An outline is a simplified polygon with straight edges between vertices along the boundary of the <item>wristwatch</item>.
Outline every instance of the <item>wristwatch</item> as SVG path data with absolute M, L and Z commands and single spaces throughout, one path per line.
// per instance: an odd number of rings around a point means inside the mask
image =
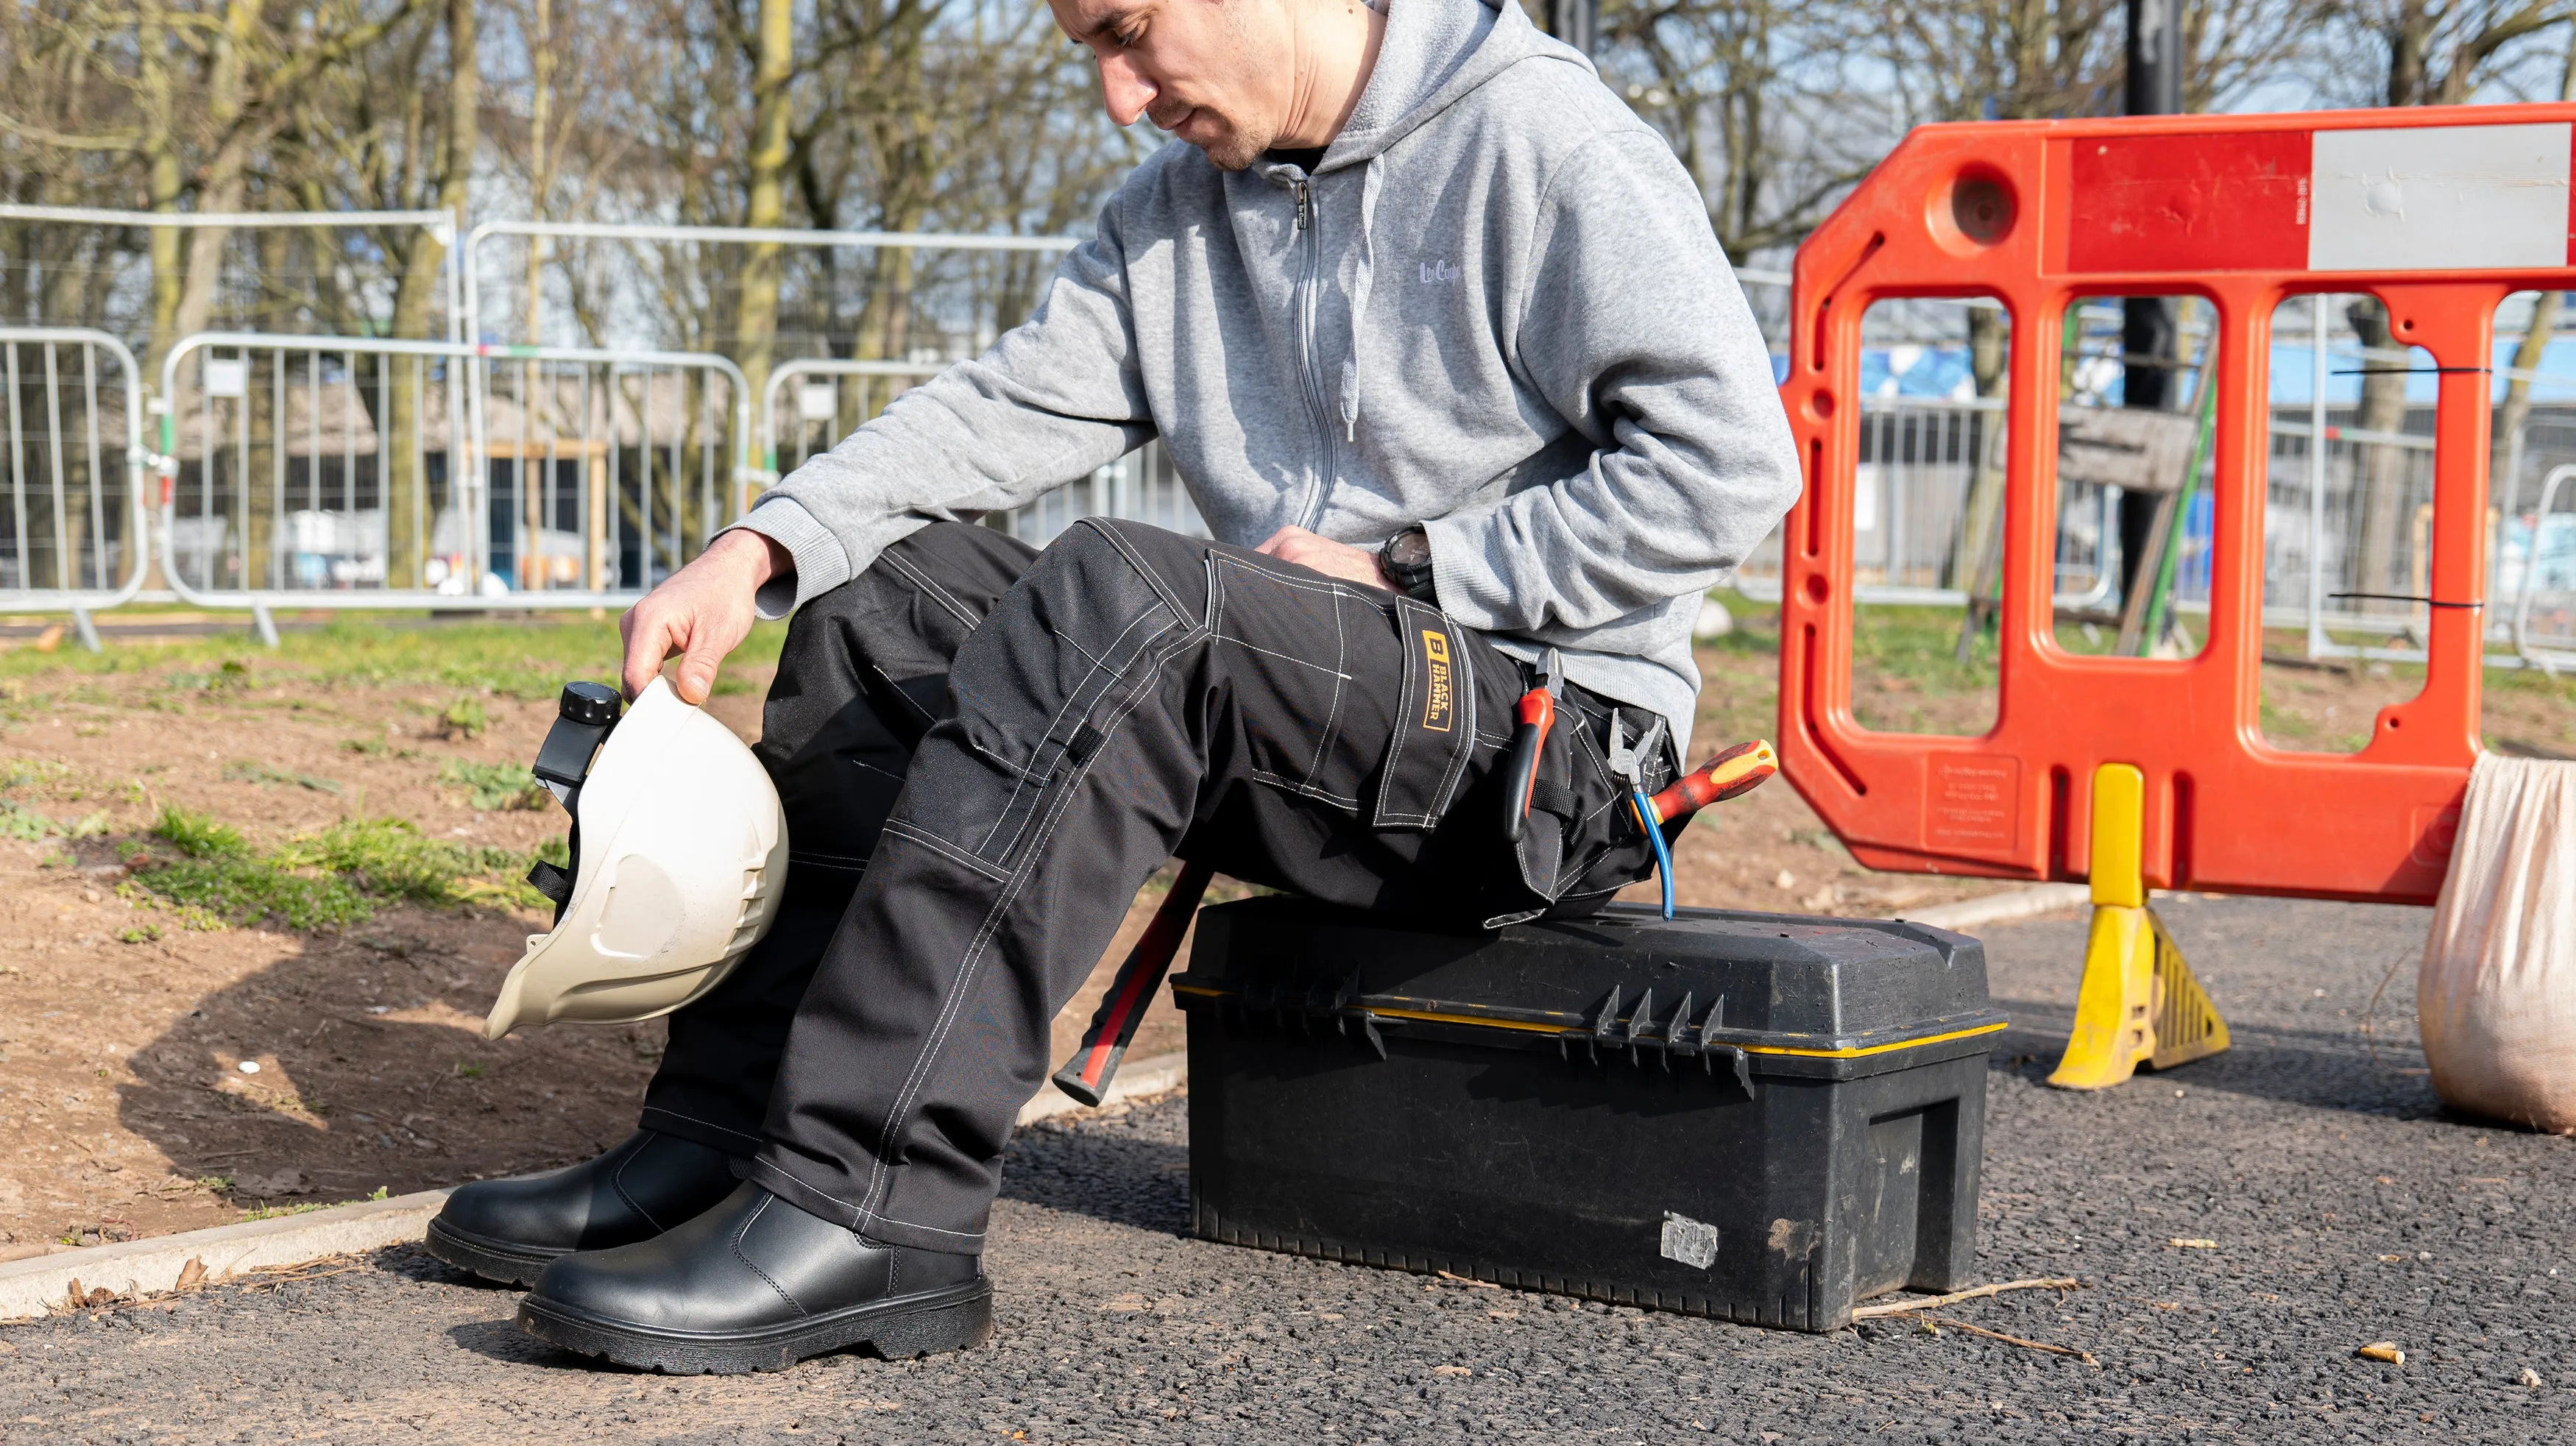
M 1431 550 L 1425 530 L 1417 525 L 1397 532 L 1380 547 L 1379 558 L 1389 579 L 1399 591 L 1420 601 L 1431 602 L 1436 600 Z

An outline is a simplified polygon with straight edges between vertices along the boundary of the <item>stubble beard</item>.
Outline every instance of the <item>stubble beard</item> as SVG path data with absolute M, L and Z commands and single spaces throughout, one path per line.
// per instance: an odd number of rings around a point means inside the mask
M 1223 171 L 1238 172 L 1246 169 L 1269 148 L 1276 135 L 1257 135 L 1248 133 L 1228 119 L 1218 118 L 1222 129 L 1218 137 L 1211 141 L 1200 143 L 1200 147 L 1212 165 Z
M 1276 118 L 1246 121 L 1230 115 L 1210 111 L 1221 131 L 1215 139 L 1197 143 L 1212 165 L 1229 173 L 1245 170 L 1273 146 L 1279 133 Z M 1222 21 L 1236 45 L 1237 56 L 1247 56 L 1263 48 L 1259 42 L 1265 38 L 1254 30 L 1242 4 L 1237 0 L 1221 7 Z M 1238 79 L 1247 81 L 1270 72 L 1272 65 L 1259 60 L 1246 60 L 1239 63 Z M 1257 89 L 1254 85 L 1239 85 L 1238 94 Z

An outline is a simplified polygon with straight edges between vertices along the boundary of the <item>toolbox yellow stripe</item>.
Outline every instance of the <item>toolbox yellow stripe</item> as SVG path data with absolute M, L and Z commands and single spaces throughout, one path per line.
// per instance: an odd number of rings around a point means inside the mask
M 1826 1058 L 1853 1058 L 1998 1032 L 2008 1027 L 2008 1020 L 1937 1035 L 1903 1040 L 1884 1044 L 1841 1049 L 1807 1049 L 1791 1047 L 1749 1045 L 1740 1047 L 1749 1053 L 1765 1053 Z
M 1997 1032 L 2007 1028 L 2008 1020 L 1945 1033 L 1879 1044 L 1837 1049 L 1819 1049 L 1765 1045 L 1730 1045 L 1747 1053 L 1824 1058 L 1856 1058 Z M 1508 1029 L 1556 1036 L 1566 1034 L 1568 1026 L 1371 1005 L 1367 1012 L 1380 1016 L 1479 1027 Z M 1226 997 L 1229 991 L 1175 983 L 1173 992 L 1213 998 Z

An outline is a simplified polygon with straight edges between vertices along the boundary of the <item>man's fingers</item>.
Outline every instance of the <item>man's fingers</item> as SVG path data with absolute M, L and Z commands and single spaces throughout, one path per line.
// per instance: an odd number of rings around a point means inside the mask
M 624 693 L 630 701 L 638 698 L 660 672 L 661 666 L 680 641 L 662 609 L 653 606 L 653 600 L 649 598 L 627 614 L 626 639 L 621 678 Z
M 1284 556 L 1284 550 L 1294 539 L 1308 535 L 1304 529 L 1293 526 L 1286 526 L 1277 530 L 1253 549 L 1261 555 Z
M 703 640 L 689 649 L 684 657 L 677 674 L 675 690 L 681 701 L 692 706 L 704 705 L 711 694 L 721 660 L 729 649 L 713 646 Z M 702 640 L 706 632 L 702 627 L 699 631 Z

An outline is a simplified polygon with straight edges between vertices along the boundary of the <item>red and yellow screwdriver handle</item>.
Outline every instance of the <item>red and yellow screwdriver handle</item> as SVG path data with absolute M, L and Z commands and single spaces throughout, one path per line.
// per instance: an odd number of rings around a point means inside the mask
M 1778 772 L 1778 758 L 1768 740 L 1755 739 L 1740 743 L 1717 754 L 1709 762 L 1656 794 L 1647 802 L 1654 811 L 1654 823 L 1661 824 L 1695 812 L 1714 803 L 1736 798 L 1758 786 Z

